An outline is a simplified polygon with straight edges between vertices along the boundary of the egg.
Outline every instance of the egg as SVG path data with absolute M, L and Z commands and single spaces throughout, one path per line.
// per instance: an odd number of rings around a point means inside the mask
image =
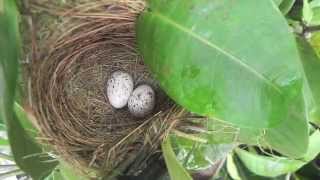
M 118 108 L 123 108 L 128 102 L 128 100 L 133 90 L 134 85 L 132 77 L 130 74 L 121 71 L 117 71 L 113 73 L 112 73 L 110 77 L 107 82 L 107 96 L 110 104 L 115 108 L 120 109 Z
M 128 108 L 131 114 L 136 117 L 144 117 L 149 114 L 151 113 L 154 108 L 155 104 L 155 93 L 153 89 L 148 85 L 139 85 L 132 93 L 132 94 L 129 99 L 128 104 Z

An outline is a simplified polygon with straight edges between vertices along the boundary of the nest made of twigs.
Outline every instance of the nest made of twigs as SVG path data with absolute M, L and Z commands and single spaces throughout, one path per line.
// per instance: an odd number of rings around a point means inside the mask
M 56 30 L 50 34 L 40 44 L 46 44 L 46 48 L 39 48 L 40 52 L 32 63 L 31 70 L 32 104 L 41 133 L 42 142 L 49 144 L 53 147 L 55 153 L 74 166 L 80 169 L 93 168 L 98 170 L 104 174 L 111 174 L 115 169 L 122 170 L 137 160 L 137 156 L 143 154 L 143 158 L 139 157 L 139 164 L 135 166 L 141 169 L 140 164 L 157 151 L 162 140 L 171 128 L 189 114 L 180 108 L 175 106 L 160 88 L 149 72 L 137 50 L 135 42 L 135 22 L 138 15 L 145 8 L 145 2 L 141 0 L 108 0 L 106 1 L 93 1 L 79 5 L 68 10 L 57 8 L 53 6 L 48 7 L 35 3 L 31 6 L 35 9 L 63 17 Z M 133 77 L 135 84 L 148 83 L 154 87 L 156 94 L 156 107 L 152 115 L 142 119 L 133 118 L 126 108 L 119 110 L 112 108 L 106 97 L 105 85 L 110 73 L 120 70 L 130 73 Z

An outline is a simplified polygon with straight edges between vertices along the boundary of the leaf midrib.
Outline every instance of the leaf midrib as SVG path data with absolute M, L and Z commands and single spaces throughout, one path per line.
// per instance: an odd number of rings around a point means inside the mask
M 154 11 L 152 12 L 153 16 L 157 17 L 161 20 L 166 22 L 171 25 L 195 39 L 208 46 L 214 49 L 215 49 L 222 54 L 230 58 L 227 59 L 229 59 L 250 72 L 256 76 L 254 77 L 256 77 L 264 82 L 270 86 L 274 89 L 280 94 L 282 94 L 282 92 L 280 88 L 273 84 L 273 82 L 268 79 L 263 75 L 258 72 L 250 66 L 242 61 L 241 59 L 221 48 L 213 42 L 209 41 L 208 40 L 204 38 L 180 24 L 165 16 L 158 12 Z

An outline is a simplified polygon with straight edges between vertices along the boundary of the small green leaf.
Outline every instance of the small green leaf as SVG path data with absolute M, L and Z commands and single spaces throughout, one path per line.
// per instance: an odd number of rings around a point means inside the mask
M 167 138 L 161 145 L 164 158 L 169 172 L 170 176 L 172 180 L 192 180 L 192 178 L 189 174 L 178 161 L 174 152 L 172 148 L 170 138 Z
M 231 155 L 228 155 L 226 165 L 228 173 L 232 178 L 232 179 L 237 180 L 241 180 L 241 177 L 238 171 L 236 163 L 234 161 L 233 154 L 229 154 Z
M 316 158 L 317 154 L 318 156 L 320 152 L 320 131 L 318 130 L 314 132 L 310 137 L 310 142 L 307 153 L 304 155 L 303 160 L 306 162 L 308 162 Z
M 273 177 L 277 177 L 277 176 L 296 171 L 298 169 L 304 165 L 304 163 L 300 161 L 296 160 L 293 160 L 279 157 L 277 158 L 268 157 L 264 156 L 260 156 L 256 154 L 244 150 L 238 149 L 236 151 L 237 154 L 244 164 L 251 172 L 260 176 Z
M 276 157 L 278 156 L 271 157 L 259 155 L 254 153 L 239 149 L 236 149 L 236 153 L 248 169 L 255 174 L 262 176 L 269 177 L 274 177 L 289 173 L 295 172 L 296 171 L 303 166 L 314 159 L 320 152 L 320 131 L 315 131 L 310 137 L 310 144 L 307 153 L 299 160 L 291 159 L 283 157 Z
M 320 6 L 318 7 L 312 8 L 313 15 L 312 19 L 310 23 L 310 25 L 315 25 L 313 26 L 320 25 Z
M 310 24 L 311 20 L 312 22 L 313 16 L 313 12 L 308 0 L 303 0 L 303 8 L 302 13 L 303 17 L 302 17 L 304 22 L 307 24 Z
M 312 7 L 312 11 L 313 15 L 312 20 L 310 24 L 311 25 L 320 25 L 320 1 L 318 0 L 314 0 L 310 2 L 309 1 L 310 5 L 311 9 Z

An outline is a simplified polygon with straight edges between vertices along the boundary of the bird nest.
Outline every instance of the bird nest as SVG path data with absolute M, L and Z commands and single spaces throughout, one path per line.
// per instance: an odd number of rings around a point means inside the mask
M 144 164 L 152 154 L 159 150 L 159 145 L 170 129 L 174 128 L 182 119 L 186 119 L 190 115 L 174 104 L 161 89 L 151 75 L 138 52 L 135 41 L 135 22 L 139 13 L 143 11 L 145 4 L 143 0 L 109 0 L 105 1 L 91 1 L 66 10 L 66 8 L 47 7 L 37 4 L 33 4 L 33 8 L 61 17 L 55 31 L 43 41 L 48 47 L 40 49 L 40 54 L 32 63 L 31 71 L 32 107 L 35 112 L 36 122 L 40 130 L 43 143 L 49 144 L 57 155 L 73 166 L 86 172 L 87 168 L 96 169 L 104 175 L 113 174 L 116 169 L 121 172 L 136 163 L 134 171 L 138 172 L 143 169 Z M 129 112 L 127 108 L 115 109 L 110 105 L 106 96 L 106 82 L 111 73 L 118 70 L 131 74 L 136 85 L 146 83 L 152 86 L 156 93 L 156 106 L 152 114 L 144 118 L 134 118 Z

